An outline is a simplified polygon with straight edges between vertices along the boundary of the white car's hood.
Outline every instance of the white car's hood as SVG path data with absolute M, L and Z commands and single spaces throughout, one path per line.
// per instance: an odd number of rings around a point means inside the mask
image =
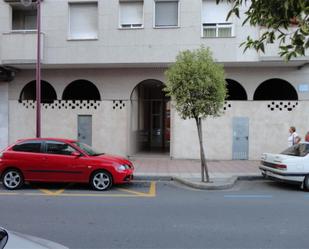
M 36 237 L 19 233 L 10 231 L 7 231 L 8 235 L 8 240 L 6 245 L 3 249 L 17 249 L 21 248 L 26 249 L 68 249 L 68 248 L 64 246 L 54 242 Z

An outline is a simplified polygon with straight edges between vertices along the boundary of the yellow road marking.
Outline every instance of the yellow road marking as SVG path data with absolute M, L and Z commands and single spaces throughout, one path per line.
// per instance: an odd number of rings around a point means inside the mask
M 75 193 L 77 194 L 71 193 L 64 193 L 56 195 L 58 197 L 137 197 L 136 195 L 122 194 L 87 194 Z M 32 196 L 50 196 L 52 195 L 48 195 L 41 193 L 26 193 L 23 195 Z
M 148 194 L 149 197 L 155 197 L 156 195 L 156 182 L 152 181 L 150 187 Z
M 139 197 L 155 197 L 156 195 L 156 182 L 152 181 L 151 180 L 149 191 L 148 193 L 143 192 L 139 192 L 127 189 L 121 188 L 117 188 L 118 190 L 132 194 L 134 194 Z
M 132 190 L 121 188 L 115 188 L 120 191 L 125 192 L 139 196 L 144 196 L 145 194 L 146 193 L 134 191 Z
M 62 194 L 65 190 L 66 189 L 61 189 L 56 191 L 52 191 L 45 189 L 37 189 L 42 192 L 46 195 L 52 196 L 56 196 Z
M 38 190 L 42 193 L 16 193 L 0 192 L 0 195 L 16 195 L 37 196 L 57 196 L 62 197 L 60 196 L 68 197 L 72 196 L 73 197 L 136 197 L 134 198 L 141 197 L 156 197 L 156 183 L 155 181 L 151 181 L 148 193 L 135 191 L 127 189 L 121 188 L 116 188 L 116 189 L 127 193 L 129 194 L 93 194 L 73 193 L 64 193 L 65 189 L 60 189 L 56 191 L 51 191 L 47 189 L 42 189 L 38 188 Z

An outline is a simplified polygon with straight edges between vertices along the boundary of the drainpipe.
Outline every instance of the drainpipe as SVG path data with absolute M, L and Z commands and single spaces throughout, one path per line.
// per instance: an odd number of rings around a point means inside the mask
M 41 35 L 40 37 L 41 29 L 41 0 L 37 0 L 37 51 L 36 70 L 36 137 L 39 138 L 41 137 L 41 60 Z

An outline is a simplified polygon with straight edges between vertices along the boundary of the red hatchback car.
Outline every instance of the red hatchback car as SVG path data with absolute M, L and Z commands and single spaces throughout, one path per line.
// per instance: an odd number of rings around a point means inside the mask
M 18 189 L 23 185 L 25 181 L 34 182 L 65 182 L 88 183 L 96 190 L 100 191 L 109 189 L 113 184 L 117 184 L 130 182 L 133 178 L 133 174 L 134 168 L 132 163 L 124 158 L 95 152 L 92 148 L 87 145 L 74 140 L 49 138 L 37 138 L 31 139 L 18 140 L 15 144 L 8 147 L 0 153 L 0 174 L 4 187 L 10 190 Z

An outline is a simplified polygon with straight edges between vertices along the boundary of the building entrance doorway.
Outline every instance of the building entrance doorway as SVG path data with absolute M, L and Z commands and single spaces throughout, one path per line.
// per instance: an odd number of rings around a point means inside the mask
M 136 86 L 132 93 L 131 99 L 132 107 L 131 125 L 132 129 L 131 138 L 133 141 L 133 153 L 143 152 L 160 153 L 169 152 L 170 146 L 170 98 L 166 96 L 163 90 L 164 86 L 162 82 L 155 80 L 145 80 Z

